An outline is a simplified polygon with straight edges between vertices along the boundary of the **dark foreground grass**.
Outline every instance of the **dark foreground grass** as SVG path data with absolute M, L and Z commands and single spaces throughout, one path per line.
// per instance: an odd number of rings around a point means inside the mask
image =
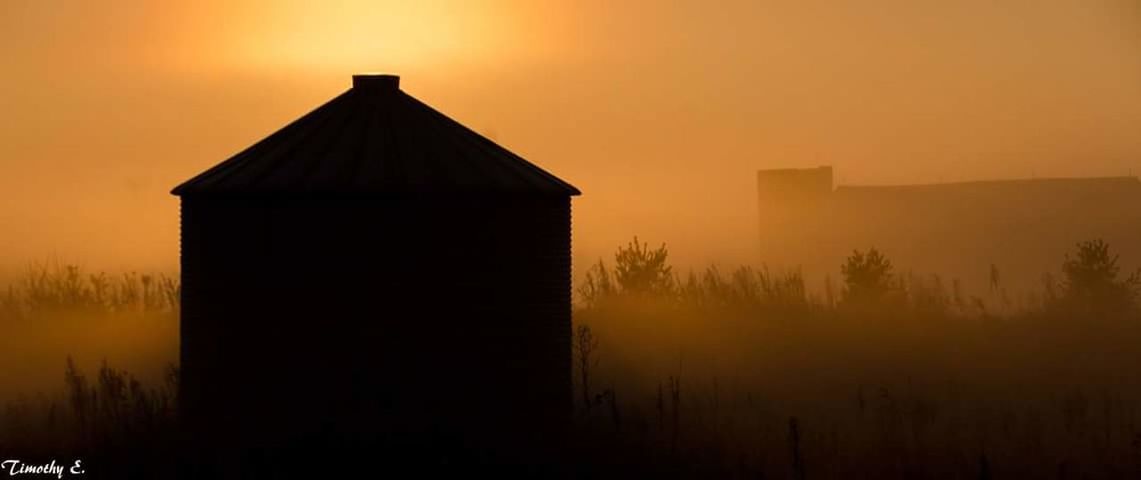
M 255 452 L 236 462 L 207 458 L 181 440 L 176 405 L 177 368 L 167 362 L 142 366 L 165 373 L 142 382 L 109 363 L 83 369 L 59 354 L 55 393 L 17 397 L 7 402 L 0 420 L 0 456 L 32 462 L 81 458 L 93 478 L 204 478 L 381 476 L 412 469 L 411 476 L 495 474 L 563 478 L 866 478 L 870 479 L 1093 478 L 1141 478 L 1141 375 L 1141 316 L 1129 297 L 1097 290 L 1077 292 L 1065 277 L 1014 308 L 997 291 L 987 299 L 963 295 L 957 281 L 911 275 L 876 279 L 855 299 L 849 285 L 831 286 L 813 295 L 798 275 L 743 268 L 724 275 L 715 269 L 687 277 L 642 261 L 628 251 L 622 275 L 597 267 L 583 284 L 575 314 L 575 411 L 566 435 L 520 449 L 508 449 L 493 432 L 476 439 L 377 436 L 349 444 L 330 439 L 317 448 Z M 57 280 L 41 283 L 56 294 L 25 295 L 19 287 L 6 294 L 4 322 L 50 322 L 59 311 L 82 312 L 110 321 L 125 314 L 176 323 L 175 286 L 124 295 L 124 302 L 94 292 L 94 282 Z M 643 248 L 643 259 L 659 260 Z

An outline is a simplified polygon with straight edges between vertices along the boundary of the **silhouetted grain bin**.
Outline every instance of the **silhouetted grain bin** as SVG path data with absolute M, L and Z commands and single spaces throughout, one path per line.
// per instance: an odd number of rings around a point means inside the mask
M 201 438 L 232 441 L 248 446 L 317 438 L 496 427 L 496 431 L 541 430 L 566 420 L 570 412 L 571 217 L 569 199 L 580 191 L 401 91 L 396 75 L 357 75 L 351 89 L 242 152 L 173 189 L 182 202 L 182 404 L 184 425 Z

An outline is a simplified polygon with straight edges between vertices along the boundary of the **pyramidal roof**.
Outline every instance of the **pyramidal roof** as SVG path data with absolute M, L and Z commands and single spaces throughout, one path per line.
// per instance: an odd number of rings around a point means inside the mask
M 578 189 L 462 125 L 399 89 L 399 77 L 391 75 L 354 75 L 352 88 L 236 155 L 176 187 L 171 193 L 182 196 L 217 195 L 350 195 L 498 193 L 561 196 L 580 195 Z

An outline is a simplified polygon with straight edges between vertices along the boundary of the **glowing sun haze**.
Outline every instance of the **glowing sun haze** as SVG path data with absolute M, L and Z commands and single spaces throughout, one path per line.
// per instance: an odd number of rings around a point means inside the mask
M 580 265 L 604 255 L 633 234 L 670 243 L 679 262 L 750 261 L 756 236 L 753 173 L 756 168 L 833 164 L 843 183 L 932 182 L 996 177 L 1124 175 L 1141 168 L 1141 7 L 1131 0 L 957 1 L 795 1 L 653 2 L 552 1 L 104 2 L 5 0 L 0 4 L 0 53 L 6 61 L 0 85 L 0 268 L 11 270 L 30 260 L 56 256 L 98 268 L 174 268 L 177 257 L 177 203 L 168 188 L 240 150 L 347 88 L 352 72 L 399 73 L 405 90 L 581 188 L 586 195 L 575 201 L 575 253 Z

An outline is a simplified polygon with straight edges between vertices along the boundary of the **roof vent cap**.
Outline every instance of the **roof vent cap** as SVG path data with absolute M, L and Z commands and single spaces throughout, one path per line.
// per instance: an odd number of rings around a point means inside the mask
M 398 75 L 384 74 L 358 74 L 352 76 L 352 84 L 355 89 L 395 90 L 399 89 L 399 82 L 400 78 Z

